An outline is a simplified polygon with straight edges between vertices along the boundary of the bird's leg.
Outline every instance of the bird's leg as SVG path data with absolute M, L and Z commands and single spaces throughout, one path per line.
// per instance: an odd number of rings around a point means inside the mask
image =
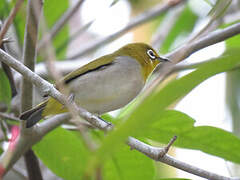
M 68 96 L 68 100 L 71 104 L 73 102 L 75 98 L 75 94 L 74 93 L 70 93 L 69 98 Z M 113 124 L 105 120 L 98 115 L 96 115 L 98 118 L 107 124 L 107 126 L 113 126 Z

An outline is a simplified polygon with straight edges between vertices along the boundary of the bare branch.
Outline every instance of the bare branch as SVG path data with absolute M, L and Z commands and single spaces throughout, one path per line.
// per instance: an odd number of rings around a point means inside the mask
M 86 45 L 84 49 L 81 50 L 77 53 L 76 54 L 69 57 L 66 59 L 75 59 L 85 55 L 102 46 L 116 39 L 130 30 L 140 25 L 145 23 L 162 14 L 169 10 L 169 9 L 187 1 L 183 0 L 178 0 L 174 2 L 171 0 L 164 4 L 161 4 L 151 9 L 150 9 L 139 15 L 133 19 L 131 21 L 127 26 L 123 28 L 109 36 L 94 42 Z
M 45 95 L 49 95 L 56 99 L 61 103 L 63 104 L 67 104 L 67 98 L 63 95 L 51 84 L 30 70 L 17 60 L 2 50 L 0 48 L 0 53 L 1 61 L 4 62 L 13 68 L 20 73 L 29 81 L 30 81 L 39 88 L 40 91 Z M 96 116 L 94 115 L 82 108 L 78 107 L 79 115 L 90 123 L 96 127 L 103 130 L 108 131 L 110 127 L 103 121 Z M 74 103 L 73 103 L 76 107 L 78 106 Z
M 226 28 L 217 30 L 213 32 L 208 34 L 208 35 L 197 40 L 193 42 L 180 47 L 177 49 L 167 54 L 166 57 L 170 58 L 172 61 L 176 62 L 176 59 L 178 59 L 177 62 L 181 61 L 186 58 L 188 57 L 195 52 L 209 46 L 225 40 L 240 33 L 240 23 L 236 23 L 236 24 L 230 26 Z
M 0 45 L 2 44 L 3 38 L 11 24 L 12 24 L 13 20 L 15 17 L 22 4 L 25 1 L 23 0 L 18 0 L 16 3 L 16 4 L 12 10 L 11 11 L 9 16 L 5 22 L 0 33 Z
M 34 2 L 33 0 L 28 0 L 28 7 L 27 20 L 25 30 L 24 44 L 23 53 L 23 64 L 31 70 L 34 71 L 36 54 L 36 48 L 38 36 L 38 30 L 39 18 L 41 14 L 42 3 L 38 3 L 41 1 L 39 0 Z M 31 108 L 32 108 L 33 85 L 30 81 L 23 76 L 22 88 L 21 93 L 21 112 L 23 112 Z M 36 5 L 38 9 L 40 9 L 41 10 L 35 11 L 35 7 Z M 39 14 L 34 14 L 37 13 Z
M 43 92 L 45 88 L 45 93 L 49 94 L 64 104 L 66 102 L 66 98 L 61 94 L 49 83 L 41 78 L 15 59 L 0 49 L 0 60 L 12 67 L 23 75 L 27 79 L 36 85 Z M 240 23 L 230 26 L 229 27 L 209 34 L 209 35 L 198 40 L 189 45 L 189 46 L 185 45 L 167 56 L 171 57 L 178 56 L 178 53 L 187 49 L 185 56 L 181 56 L 179 60 L 175 57 L 175 62 L 180 61 L 182 57 L 186 57 L 196 51 L 200 49 L 208 46 L 215 43 L 222 41 L 239 33 L 240 29 Z M 17 152 L 13 159 L 15 160 L 19 157 L 22 152 L 26 152 L 26 147 L 30 148 L 29 147 L 40 140 L 43 135 L 48 132 L 44 129 L 50 130 L 54 128 L 69 118 L 69 114 L 65 114 L 61 115 L 57 115 L 56 119 L 52 118 L 51 119 L 40 124 L 39 127 L 35 127 L 31 129 L 28 129 L 28 135 L 24 134 L 21 134 L 19 145 L 18 149 L 24 150 L 20 152 Z M 233 179 L 217 175 L 176 160 L 166 154 L 163 158 L 159 158 L 158 160 L 165 163 L 183 170 L 197 175 L 211 179 L 222 179 L 231 180 Z M 100 129 L 113 129 L 105 122 L 100 120 L 96 117 L 87 111 L 80 108 L 79 112 L 81 116 L 87 120 L 96 127 Z M 157 148 L 145 144 L 137 140 L 130 138 L 130 142 L 127 143 L 132 147 L 143 153 L 146 151 L 146 153 L 152 152 L 149 157 L 155 158 L 155 155 L 160 154 L 153 150 Z M 1 157 L 0 162 L 2 162 L 8 152 L 5 152 Z M 31 137 L 29 137 L 29 133 L 33 133 Z M 10 165 L 6 166 L 9 168 Z M 40 136 L 40 131 L 42 133 Z M 135 143 L 134 145 L 131 143 Z
M 64 26 L 68 21 L 77 11 L 80 7 L 84 1 L 85 0 L 78 0 L 78 1 L 75 6 L 71 8 L 63 14 L 61 18 L 58 20 L 50 31 L 51 32 L 47 33 L 40 42 L 38 46 L 38 51 L 44 47 L 48 41 L 51 41 Z
M 20 122 L 20 119 L 17 117 L 10 115 L 6 113 L 0 112 L 0 117 L 6 119 L 13 120 L 11 121 L 16 121 Z
M 41 0 L 28 0 L 27 19 L 25 30 L 24 44 L 23 53 L 23 64 L 31 70 L 34 71 L 36 54 L 36 50 L 38 35 L 38 30 L 39 18 L 41 14 L 42 4 Z M 24 159 L 26 164 L 28 176 L 30 180 L 42 180 L 42 176 L 41 172 L 37 158 L 34 153 L 31 149 L 28 149 L 26 153 L 24 155 Z M 21 95 L 21 112 L 23 112 L 31 108 L 32 108 L 33 96 L 33 84 L 24 77 L 23 78 L 22 82 Z M 22 132 L 23 134 L 26 129 L 26 123 L 25 121 L 21 121 L 21 134 Z
M 163 151 L 164 153 L 164 148 L 159 148 L 151 146 L 136 139 L 132 137 L 129 137 L 128 140 L 127 144 L 132 148 L 130 149 L 135 149 L 141 152 L 154 160 L 159 161 L 174 167 L 190 173 L 207 179 L 216 180 L 239 180 L 239 178 L 231 178 L 222 176 L 205 170 L 201 169 L 197 167 L 178 160 L 166 154 L 163 156 L 159 156 Z
M 43 179 L 40 168 L 39 163 L 39 161 L 33 150 L 30 148 L 24 155 L 24 159 L 26 163 L 27 170 L 29 178 L 29 180 L 43 180 Z
M 15 81 L 13 76 L 11 68 L 9 66 L 2 62 L 1 64 L 2 68 L 4 71 L 9 81 L 11 89 L 11 94 L 12 98 L 17 95 L 17 90 L 15 85 Z M 6 51 L 3 43 L 1 46 L 0 44 L 0 48 L 5 51 Z

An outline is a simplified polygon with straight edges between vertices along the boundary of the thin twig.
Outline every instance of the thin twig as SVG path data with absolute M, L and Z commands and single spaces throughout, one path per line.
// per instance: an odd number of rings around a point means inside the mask
M 209 35 L 200 38 L 191 43 L 186 44 L 186 43 L 178 48 L 167 54 L 164 56 L 171 60 L 171 63 L 167 63 L 161 66 L 157 71 L 158 75 L 147 85 L 148 87 L 146 91 L 144 91 L 144 93 L 141 100 L 142 100 L 150 94 L 160 83 L 164 79 L 165 79 L 168 74 L 171 73 L 172 69 L 174 68 L 174 64 L 178 64 L 177 63 L 182 61 L 188 57 L 195 52 L 209 46 L 225 40 L 240 33 L 240 23 L 236 23 L 236 24 L 230 26 L 226 28 L 217 30 L 208 34 Z
M 189 39 L 187 43 L 189 43 L 193 41 L 198 39 L 205 34 L 210 30 L 212 25 L 214 25 L 213 23 L 216 22 L 216 21 L 225 10 L 226 12 L 226 10 L 229 6 L 230 5 L 232 0 L 228 0 L 224 1 L 220 1 L 216 2 L 216 4 L 212 10 L 213 10 L 210 14 L 210 18 L 207 24 L 191 38 Z M 219 24 L 217 23 L 215 25 L 216 26 Z
M 20 139 L 22 143 L 19 143 L 18 147 L 16 147 L 16 151 L 10 162 L 6 166 L 6 170 L 10 168 L 13 163 L 20 157 L 23 152 L 41 139 L 49 130 L 53 129 L 60 124 L 70 117 L 69 114 L 65 114 L 56 116 L 42 123 L 37 127 L 31 128 L 25 133 L 21 135 Z M 23 75 L 27 79 L 33 83 L 41 90 L 49 94 L 64 104 L 66 102 L 66 98 L 55 89 L 53 85 L 44 80 L 37 75 L 31 71 L 18 61 L 0 49 L 0 60 L 7 64 Z M 222 41 L 239 33 L 240 29 L 240 22 L 227 28 L 209 34 L 209 36 L 200 39 L 194 43 L 194 48 L 191 48 L 192 51 L 188 50 L 188 54 L 185 54 L 185 56 L 189 55 L 198 50 L 208 46 L 215 43 Z M 158 160 L 160 161 L 173 166 L 195 174 L 199 174 L 199 172 L 202 172 L 199 168 L 193 168 L 185 163 L 180 162 L 166 155 L 162 158 Z M 79 112 L 81 116 L 87 120 L 96 127 L 100 129 L 106 129 L 106 127 L 109 127 L 108 124 L 100 120 L 96 117 L 87 111 L 80 108 Z M 2 155 L 0 159 L 0 164 L 6 162 L 6 158 L 9 157 L 10 152 L 6 151 Z M 147 148 L 149 149 L 148 145 L 146 146 L 142 145 L 141 149 L 138 151 L 143 152 Z M 211 173 L 209 177 L 212 179 L 215 177 L 223 178 L 222 177 Z M 169 54 L 169 56 L 176 56 L 180 49 L 174 53 Z M 210 173 L 204 170 L 202 174 L 205 176 Z M 185 46 L 181 48 L 187 48 Z M 196 49 L 197 46 L 200 49 Z M 228 177 L 224 179 L 229 179 Z
M 18 0 L 16 3 L 16 4 L 12 10 L 11 11 L 9 16 L 5 22 L 1 30 L 0 35 L 0 46 L 2 43 L 3 38 L 11 24 L 12 24 L 13 20 L 15 17 L 22 4 L 25 1 L 23 0 Z
M 154 147 L 149 145 L 134 138 L 130 137 L 129 136 L 127 144 L 132 148 L 130 149 L 135 149 L 141 152 L 154 160 L 159 161 L 174 167 L 198 176 L 201 177 L 208 179 L 215 180 L 239 180 L 239 178 L 232 178 L 219 175 L 206 170 L 201 169 L 197 167 L 178 160 L 166 154 L 163 156 L 158 156 L 165 150 L 162 148 Z
M 8 78 L 10 84 L 11 90 L 11 96 L 12 98 L 16 96 L 17 94 L 17 90 L 15 85 L 15 81 L 13 76 L 11 68 L 9 66 L 2 62 L 1 65 L 2 65 L 2 69 L 3 69 L 5 73 Z M 0 46 L 1 49 L 5 51 L 6 51 L 5 46 L 4 48 L 4 41 L 2 41 L 3 44 L 1 45 Z
M 20 119 L 17 117 L 10 115 L 6 113 L 0 112 L 0 117 L 6 119 L 14 121 L 20 122 Z
M 186 44 L 167 54 L 166 56 L 176 63 L 176 59 L 178 59 L 177 63 L 188 57 L 195 52 L 199 50 L 209 46 L 225 40 L 240 33 L 240 23 L 236 23 L 236 24 L 230 26 L 226 28 L 217 30 L 213 32 L 208 34 L 208 35 L 197 40 L 192 43 L 188 44 Z
M 13 57 L 8 54 L 0 49 L 0 55 L 1 59 L 0 60 L 4 62 L 19 72 L 27 79 L 33 83 L 44 95 L 49 95 L 56 99 L 61 103 L 63 104 L 67 104 L 67 98 L 56 89 L 53 85 L 36 74 L 26 67 L 20 62 Z M 79 115 L 90 123 L 96 127 L 105 131 L 108 131 L 110 127 L 105 124 L 101 119 L 82 108 L 78 107 Z M 74 102 L 73 105 L 74 103 L 77 108 L 77 106 Z
M 11 96 L 12 98 L 16 96 L 17 95 L 17 91 L 14 78 L 12 72 L 11 68 L 9 66 L 2 62 L 1 64 L 2 68 L 3 69 L 5 73 L 8 78 L 10 84 L 11 90 Z M 4 38 L 6 39 L 2 39 L 2 45 L 0 42 L 0 48 L 5 51 L 6 51 L 5 44 L 6 43 L 10 42 L 12 41 L 8 39 L 10 38 Z M 2 28 L 2 27 L 0 28 L 1 30 Z
M 174 7 L 182 3 L 187 2 L 184 0 L 179 0 L 175 1 L 175 3 L 171 0 L 164 4 L 161 4 L 148 10 L 131 20 L 129 24 L 118 31 L 109 36 L 93 42 L 94 43 L 87 44 L 84 49 L 81 50 L 77 53 L 67 58 L 68 59 L 75 59 L 85 55 L 102 46 L 116 39 L 126 33 L 130 30 L 153 19 L 154 18 L 164 13 L 173 7 Z
M 85 0 L 78 0 L 78 1 L 75 6 L 71 8 L 62 15 L 62 16 L 55 24 L 48 34 L 47 33 L 39 43 L 38 47 L 38 51 L 43 48 L 46 44 L 47 42 L 51 41 L 64 26 L 68 21 L 77 11 L 81 6 L 84 1 Z

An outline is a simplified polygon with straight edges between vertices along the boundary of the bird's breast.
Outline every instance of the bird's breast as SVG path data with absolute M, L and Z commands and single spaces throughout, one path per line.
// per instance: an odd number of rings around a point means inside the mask
M 144 86 L 145 83 L 143 78 L 140 64 L 136 61 L 127 56 L 122 56 L 115 59 L 112 64 L 103 67 L 85 74 L 74 80 L 69 83 L 70 90 L 74 95 L 74 99 L 77 104 L 82 107 L 93 113 L 100 114 L 121 108 L 127 104 L 137 96 Z

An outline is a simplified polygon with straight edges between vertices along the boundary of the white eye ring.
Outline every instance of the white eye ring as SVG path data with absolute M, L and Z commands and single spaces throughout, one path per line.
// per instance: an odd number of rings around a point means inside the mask
M 155 58 L 156 60 L 155 52 L 154 54 L 153 50 L 149 49 L 148 51 L 147 49 L 147 54 L 150 58 L 154 60 Z

